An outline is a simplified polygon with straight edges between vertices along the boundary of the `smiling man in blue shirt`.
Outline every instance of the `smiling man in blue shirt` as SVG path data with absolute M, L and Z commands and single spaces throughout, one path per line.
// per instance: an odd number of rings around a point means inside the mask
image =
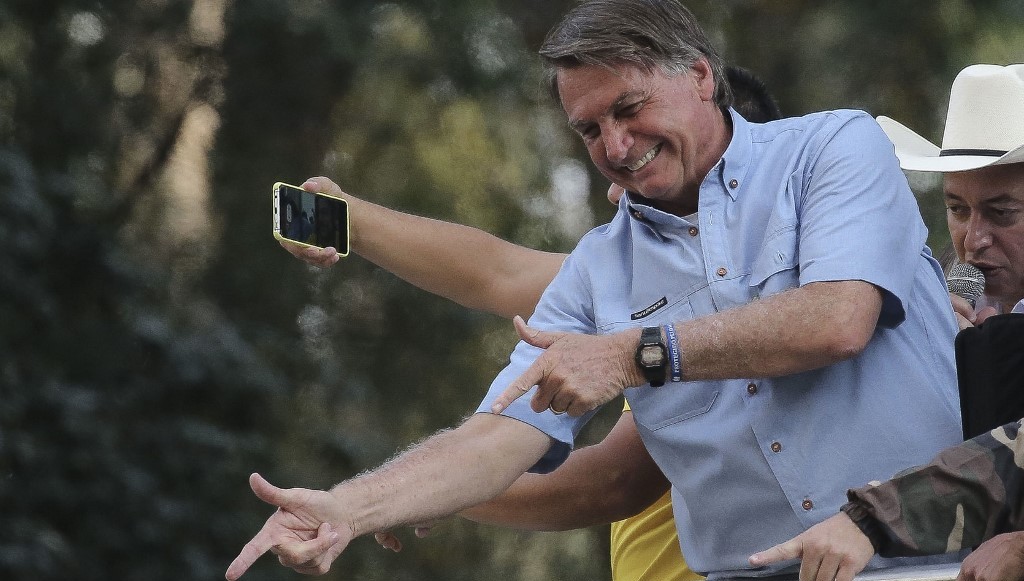
M 671 483 L 682 548 L 694 569 L 715 578 L 770 575 L 795 570 L 793 564 L 750 570 L 747 555 L 792 536 L 831 515 L 845 502 L 845 491 L 926 459 L 960 439 L 952 345 L 956 327 L 940 269 L 925 246 L 926 230 L 888 140 L 868 114 L 839 110 L 765 124 L 749 124 L 731 110 L 720 59 L 688 11 L 671 0 L 591 0 L 575 8 L 549 35 L 541 51 L 566 114 L 602 174 L 628 189 L 612 222 L 586 235 L 541 299 L 528 327 L 518 319 L 521 342 L 476 413 L 456 429 L 436 435 L 380 468 L 325 491 L 281 490 L 254 474 L 250 482 L 259 497 L 280 507 L 229 568 L 227 578 L 236 579 L 262 553 L 273 549 L 284 564 L 306 573 L 323 573 L 354 536 L 451 514 L 497 494 L 525 470 L 550 471 L 568 456 L 575 435 L 598 406 L 625 391 L 645 445 Z

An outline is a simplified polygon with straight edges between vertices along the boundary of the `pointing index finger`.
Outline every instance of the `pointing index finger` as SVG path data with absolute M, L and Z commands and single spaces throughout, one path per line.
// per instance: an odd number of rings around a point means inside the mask
M 763 566 L 787 560 L 799 558 L 802 554 L 802 543 L 795 538 L 752 555 L 748 559 L 751 565 L 756 566 Z
M 258 534 L 243 547 L 239 554 L 232 562 L 229 566 L 225 574 L 225 578 L 229 581 L 234 581 L 240 578 L 251 566 L 260 557 L 272 548 L 273 543 L 270 539 L 268 534 L 261 530 Z
M 492 413 L 499 414 L 503 412 L 513 402 L 530 391 L 530 389 L 542 379 L 542 375 L 536 363 L 536 362 L 515 380 L 496 398 L 491 407 Z

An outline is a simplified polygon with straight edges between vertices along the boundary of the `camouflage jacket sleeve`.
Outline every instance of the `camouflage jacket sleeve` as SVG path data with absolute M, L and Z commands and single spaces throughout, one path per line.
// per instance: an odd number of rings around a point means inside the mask
M 848 491 L 850 502 L 862 508 L 872 522 L 870 527 L 872 539 L 880 555 L 888 557 L 947 553 L 976 546 L 995 535 L 1006 532 L 1024 530 L 1024 435 L 1020 431 L 1022 421 L 1001 427 L 940 453 L 931 463 L 902 472 L 888 481 Z

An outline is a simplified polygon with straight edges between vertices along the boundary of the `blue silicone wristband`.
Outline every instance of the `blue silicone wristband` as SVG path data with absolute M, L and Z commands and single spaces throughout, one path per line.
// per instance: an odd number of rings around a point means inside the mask
M 676 382 L 682 381 L 681 359 L 680 350 L 677 340 L 674 325 L 670 324 L 663 325 L 666 334 L 669 354 L 670 366 L 670 377 L 671 381 Z

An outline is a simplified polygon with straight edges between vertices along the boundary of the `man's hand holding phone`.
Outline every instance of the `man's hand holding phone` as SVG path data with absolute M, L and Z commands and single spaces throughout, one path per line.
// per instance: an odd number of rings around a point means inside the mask
M 310 178 L 299 187 L 279 182 L 273 185 L 273 235 L 287 250 L 300 259 L 320 267 L 327 267 L 349 253 L 349 219 L 348 204 L 338 186 L 325 178 Z
M 280 245 L 295 257 L 307 263 L 320 268 L 328 268 L 338 262 L 341 257 L 335 248 L 332 247 L 322 248 L 303 246 L 287 240 L 279 240 Z

